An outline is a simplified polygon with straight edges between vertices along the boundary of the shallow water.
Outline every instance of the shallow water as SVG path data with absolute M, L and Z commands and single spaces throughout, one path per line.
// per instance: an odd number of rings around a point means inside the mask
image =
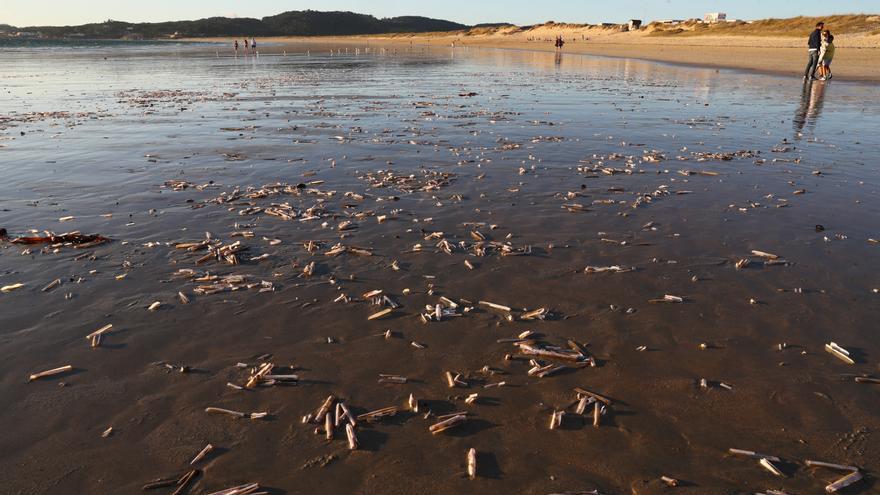
M 839 81 L 805 86 L 792 78 L 591 57 L 502 50 L 316 44 L 262 47 L 261 57 L 232 57 L 227 46 L 178 44 L 8 49 L 0 82 L 0 225 L 13 237 L 35 231 L 99 233 L 114 239 L 85 259 L 77 249 L 0 244 L 0 285 L 27 284 L 0 297 L 0 394 L 8 405 L 1 412 L 0 462 L 12 493 L 129 493 L 147 481 L 185 471 L 190 460 L 208 441 L 216 447 L 191 493 L 204 493 L 255 480 L 276 493 L 550 493 L 599 489 L 603 493 L 661 493 L 663 474 L 684 481 L 681 493 L 741 493 L 776 489 L 815 494 L 838 474 L 805 469 L 803 459 L 816 459 L 877 469 L 878 386 L 854 383 L 854 375 L 878 373 L 877 298 L 878 178 L 880 87 Z M 333 392 L 359 413 L 405 402 L 411 392 L 438 415 L 468 409 L 472 420 L 449 435 L 430 436 L 432 420 L 409 414 L 357 430 L 362 450 L 349 454 L 342 431 L 331 444 L 299 420 Z M 544 342 L 564 346 L 569 337 L 588 345 L 601 365 L 540 379 L 527 376 L 528 363 L 503 359 L 516 349 L 495 340 L 536 331 Z M 503 313 L 480 306 L 461 317 L 423 324 L 417 315 L 440 297 L 553 310 L 547 321 L 508 321 Z M 276 365 L 296 367 L 300 385 L 241 392 L 224 385 L 247 380 L 234 363 L 254 363 L 266 353 Z M 588 388 L 616 401 L 598 429 L 570 414 L 560 430 L 548 430 L 550 413 L 574 401 L 573 387 Z M 194 296 L 195 282 L 173 275 L 183 267 L 271 282 L 274 288 Z M 176 250 L 173 243 L 204 240 L 206 230 L 225 243 L 239 240 L 248 247 L 238 266 L 194 262 L 204 254 Z M 421 178 L 424 173 L 450 173 L 450 184 L 431 192 L 371 187 L 365 176 L 380 169 Z M 285 202 L 299 210 L 322 204 L 321 219 L 287 221 L 245 210 Z M 529 256 L 472 255 L 473 225 L 490 240 L 529 250 Z M 752 460 L 726 456 L 730 447 L 778 455 L 788 478 L 776 478 Z M 390 319 L 366 321 L 378 309 L 359 298 L 371 289 L 383 289 L 402 305 Z M 312 182 L 299 192 L 213 203 L 222 193 Z M 271 413 L 268 421 L 237 420 L 204 414 L 207 406 Z M 754 249 L 778 254 L 788 265 L 734 267 Z M 323 256 L 335 242 L 372 249 L 373 257 Z M 28 373 L 74 364 L 69 375 L 25 383 Z M 90 349 L 84 336 L 109 322 L 115 326 L 100 348 Z M 857 363 L 850 367 L 822 350 L 832 340 L 849 350 Z M 478 450 L 478 479 L 463 476 L 469 447 Z M 636 267 L 631 273 L 584 274 L 585 266 Z M 464 374 L 471 387 L 447 389 L 445 370 Z M 406 385 L 378 385 L 379 372 L 406 375 Z M 327 453 L 339 456 L 328 467 L 301 467 Z M 155 362 L 186 363 L 193 373 L 170 372 Z M 667 293 L 685 297 L 684 304 L 650 304 Z M 869 476 L 849 493 L 869 493 L 877 487 Z M 477 371 L 486 365 L 510 373 L 486 378 Z M 450 255 L 434 247 L 440 237 L 457 246 Z M 324 242 L 315 255 L 302 247 L 309 240 Z M 341 233 L 335 227 L 348 218 L 358 227 Z M 164 184 L 184 180 L 191 186 L 176 192 Z M 39 289 L 58 277 L 63 285 L 45 293 Z M 482 383 L 504 380 L 509 387 L 482 389 Z M 315 275 L 302 278 L 303 266 L 315 261 Z M 462 402 L 472 392 L 482 397 L 475 406 Z M 178 303 L 177 291 L 190 295 L 190 305 Z M 247 229 L 254 238 L 230 237 Z M 572 202 L 589 211 L 569 212 Z M 333 302 L 342 293 L 354 301 Z

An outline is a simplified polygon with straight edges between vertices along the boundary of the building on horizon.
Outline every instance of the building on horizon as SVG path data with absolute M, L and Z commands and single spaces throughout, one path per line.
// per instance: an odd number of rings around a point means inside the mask
M 727 22 L 727 14 L 722 12 L 715 12 L 713 13 L 709 13 L 705 14 L 703 21 L 707 23 L 712 23 Z

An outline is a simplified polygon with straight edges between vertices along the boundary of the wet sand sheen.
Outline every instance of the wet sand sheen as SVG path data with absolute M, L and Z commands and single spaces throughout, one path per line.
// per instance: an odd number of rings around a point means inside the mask
M 162 55 L 131 53 L 102 62 L 103 52 L 20 53 L 8 77 L 14 118 L 2 129 L 0 225 L 14 237 L 35 230 L 99 232 L 115 241 L 89 250 L 32 248 L 4 243 L 0 252 L 0 286 L 23 282 L 26 287 L 0 295 L 0 388 L 8 406 L 1 413 L 0 459 L 12 493 L 130 493 L 153 479 L 182 473 L 206 443 L 214 444 L 190 493 L 208 493 L 254 480 L 273 493 L 561 493 L 666 493 L 661 475 L 683 480 L 679 493 L 818 492 L 839 473 L 803 467 L 806 458 L 853 465 L 876 471 L 877 385 L 857 384 L 853 376 L 878 373 L 872 324 L 878 316 L 876 294 L 877 174 L 873 167 L 877 140 L 876 87 L 844 84 L 793 88 L 786 79 L 536 53 L 377 50 L 356 54 L 354 45 L 332 47 L 342 52 L 233 60 L 189 48 Z M 419 415 L 402 410 L 396 417 L 356 428 L 360 448 L 350 453 L 343 430 L 329 443 L 301 420 L 331 394 L 345 401 L 355 415 L 405 403 L 410 393 L 422 401 Z M 503 359 L 517 350 L 507 340 L 529 330 L 550 346 L 581 341 L 599 364 L 543 378 L 527 377 L 528 362 Z M 575 401 L 575 386 L 614 400 L 599 428 L 569 412 L 558 430 L 548 429 L 550 415 Z M 243 290 L 200 296 L 180 268 L 271 282 L 274 291 Z M 239 391 L 249 375 L 234 364 L 259 362 L 261 357 L 300 376 L 298 385 Z M 240 241 L 249 248 L 235 267 L 175 248 L 173 243 L 202 241 L 206 231 L 224 244 Z M 449 182 L 429 191 L 374 186 L 380 169 L 419 181 L 445 173 Z M 417 316 L 444 296 L 474 310 L 424 325 Z M 726 455 L 730 447 L 778 455 L 787 478 L 774 477 L 754 460 Z M 467 410 L 472 416 L 464 426 L 431 436 L 426 410 L 441 415 Z M 545 321 L 508 321 L 505 312 L 477 305 L 482 300 L 522 309 L 549 308 Z M 474 226 L 491 241 L 529 252 L 527 256 L 475 255 Z M 388 319 L 366 320 L 380 309 L 359 297 L 376 288 L 402 305 Z M 286 221 L 251 209 L 287 203 L 299 215 L 311 207 L 320 219 Z M 206 406 L 270 414 L 265 420 L 248 420 L 205 414 Z M 337 242 L 372 250 L 373 256 L 324 256 Z M 26 383 L 28 374 L 71 363 L 75 372 Z M 832 340 L 854 353 L 851 367 L 822 350 Z M 81 111 L 81 117 L 21 119 L 23 112 Z M 94 350 L 83 337 L 109 322 L 115 327 Z M 764 267 L 752 249 L 778 254 L 789 264 Z M 466 452 L 477 449 L 477 479 L 467 479 Z M 444 372 L 459 372 L 470 387 L 449 389 Z M 406 385 L 379 385 L 378 374 L 403 374 Z M 623 273 L 584 273 L 585 266 L 637 268 Z M 846 493 L 869 493 L 877 487 L 869 476 Z M 685 297 L 683 304 L 649 304 L 666 293 Z M 253 194 L 276 182 L 292 186 L 286 192 Z M 329 454 L 336 457 L 325 467 L 304 467 Z M 64 283 L 47 293 L 39 289 L 58 277 Z M 442 238 L 454 246 L 450 255 L 435 246 Z M 304 249 L 307 241 L 323 241 L 315 254 Z M 754 263 L 740 271 L 734 263 L 748 256 Z M 189 366 L 184 374 L 156 363 Z M 353 221 L 357 229 L 337 231 L 342 221 Z M 170 180 L 187 182 L 183 191 L 166 185 Z M 486 377 L 483 366 L 506 372 Z M 314 275 L 300 276 L 313 261 Z

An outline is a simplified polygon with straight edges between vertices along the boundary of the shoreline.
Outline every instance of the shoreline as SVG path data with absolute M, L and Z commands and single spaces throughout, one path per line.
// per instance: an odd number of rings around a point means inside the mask
M 806 63 L 807 49 L 792 46 L 797 40 L 782 38 L 765 38 L 736 36 L 722 37 L 696 37 L 675 39 L 622 34 L 618 35 L 599 36 L 583 41 L 567 42 L 563 54 L 591 55 L 714 69 L 728 69 L 782 76 L 801 77 Z M 556 51 L 551 43 L 493 36 L 410 35 L 406 36 L 340 36 L 318 37 L 273 37 L 260 40 L 263 45 L 328 44 L 363 42 L 393 45 L 412 45 L 436 47 L 451 47 L 454 41 L 456 48 L 482 48 L 531 51 L 552 53 Z M 880 48 L 864 46 L 847 46 L 838 46 L 837 55 L 832 66 L 836 80 L 880 83 Z M 225 42 L 232 38 L 188 38 L 182 41 Z M 732 40 L 739 44 L 731 45 Z

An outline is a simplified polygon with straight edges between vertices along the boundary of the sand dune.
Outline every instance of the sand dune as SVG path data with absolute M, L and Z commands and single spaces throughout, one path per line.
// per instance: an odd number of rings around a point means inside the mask
M 528 28 L 511 27 L 464 33 L 383 37 L 389 40 L 407 40 L 417 43 L 437 45 L 475 46 L 550 51 L 555 50 L 553 43 L 556 36 L 563 36 L 566 41 L 564 52 L 644 59 L 673 63 L 752 70 L 793 75 L 802 75 L 806 61 L 808 29 L 800 36 L 789 35 L 739 34 L 732 30 L 709 30 L 703 34 L 684 33 L 677 35 L 661 34 L 652 26 L 637 31 L 623 32 L 618 28 L 557 24 L 544 24 Z M 880 31 L 839 32 L 834 38 L 838 51 L 834 62 L 835 76 L 842 79 L 880 81 Z M 830 22 L 828 28 L 835 29 Z

